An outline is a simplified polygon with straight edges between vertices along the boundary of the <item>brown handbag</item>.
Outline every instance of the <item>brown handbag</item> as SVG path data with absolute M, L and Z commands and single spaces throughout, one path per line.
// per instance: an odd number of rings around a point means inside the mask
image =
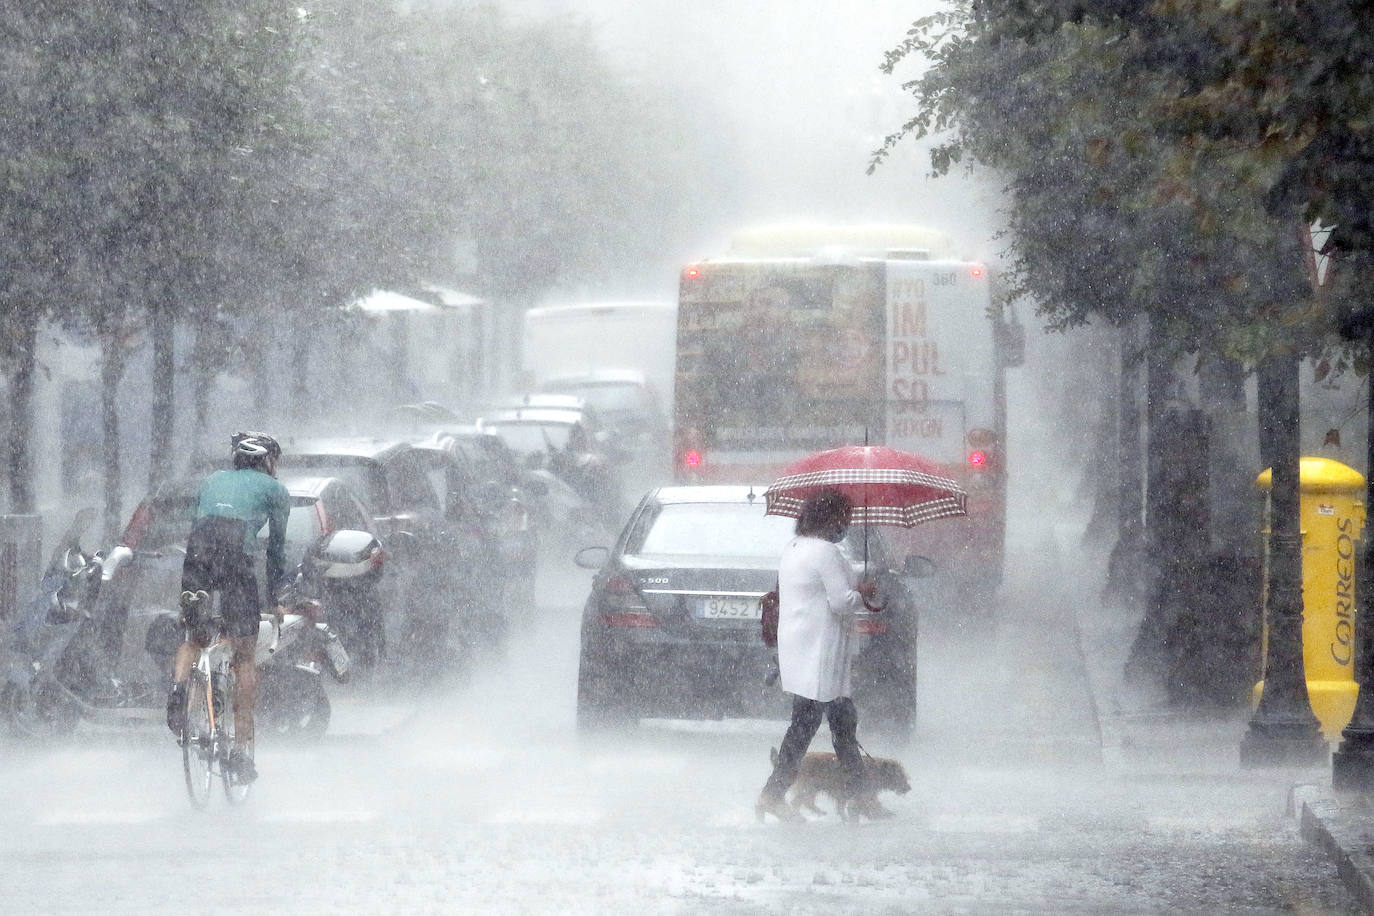
M 774 590 L 770 591 L 760 597 L 761 620 L 761 637 L 765 645 L 769 647 L 776 647 L 777 643 L 780 601 L 778 589 L 775 584 Z

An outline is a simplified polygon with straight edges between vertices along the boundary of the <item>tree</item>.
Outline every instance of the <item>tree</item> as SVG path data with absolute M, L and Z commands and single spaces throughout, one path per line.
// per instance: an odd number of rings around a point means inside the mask
M 906 84 L 916 98 L 916 113 L 888 139 L 873 165 L 902 137 L 941 134 L 931 156 L 933 171 L 942 174 L 967 159 L 994 168 L 1006 182 L 1008 231 L 1017 290 L 1031 295 L 1051 328 L 1064 328 L 1098 319 L 1124 328 L 1139 316 L 1148 322 L 1151 496 L 1150 547 L 1171 578 L 1202 575 L 1176 547 L 1189 520 L 1171 517 L 1159 467 L 1178 449 L 1168 448 L 1161 408 L 1162 377 L 1176 357 L 1193 353 L 1205 364 L 1228 360 L 1265 371 L 1282 367 L 1270 386 L 1297 385 L 1295 354 L 1319 353 L 1331 325 L 1306 286 L 1302 254 L 1294 244 L 1300 214 L 1275 203 L 1276 172 L 1263 158 L 1194 142 L 1182 127 L 1180 101 L 1227 66 L 1215 57 L 1216 38 L 1184 15 L 1160 15 L 1160 7 L 1114 2 L 974 0 L 918 23 L 884 64 L 889 73 L 908 56 L 922 54 L 932 62 L 926 74 Z M 1297 415 L 1263 419 L 1267 427 L 1296 433 Z

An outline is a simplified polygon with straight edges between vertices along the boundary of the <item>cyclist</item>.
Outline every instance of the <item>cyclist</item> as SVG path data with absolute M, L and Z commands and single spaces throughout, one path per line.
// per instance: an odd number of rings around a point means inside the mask
M 272 436 L 259 432 L 238 432 L 230 438 L 234 470 L 215 471 L 202 483 L 183 567 L 181 604 L 187 635 L 175 657 L 173 686 L 167 703 L 168 725 L 179 737 L 185 725 L 186 683 L 199 650 L 215 635 L 201 616 L 212 590 L 220 593 L 221 616 L 234 653 L 234 743 L 229 763 L 239 781 L 250 782 L 258 776 L 252 759 L 253 713 L 257 684 L 255 651 L 262 605 L 252 564 L 257 532 L 267 523 L 266 584 L 273 597 L 285 583 L 284 543 L 290 504 L 288 490 L 274 478 L 281 448 Z M 273 610 L 279 617 L 285 610 L 278 602 Z

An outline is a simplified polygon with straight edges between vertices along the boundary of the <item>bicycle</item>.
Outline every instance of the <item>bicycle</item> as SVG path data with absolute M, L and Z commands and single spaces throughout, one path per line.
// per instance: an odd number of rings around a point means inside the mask
M 180 741 L 187 791 L 193 806 L 203 809 L 208 805 L 216 777 L 222 782 L 226 798 L 231 805 L 241 804 L 247 799 L 251 783 L 239 781 L 229 760 L 234 746 L 234 714 L 233 703 L 235 679 L 232 663 L 234 651 L 226 636 L 223 617 L 218 613 L 217 607 L 200 616 L 214 635 L 202 649 L 187 679 L 186 717 Z M 274 644 L 280 631 L 275 615 L 263 614 L 260 619 L 273 624 Z M 252 746 L 246 750 L 251 759 Z

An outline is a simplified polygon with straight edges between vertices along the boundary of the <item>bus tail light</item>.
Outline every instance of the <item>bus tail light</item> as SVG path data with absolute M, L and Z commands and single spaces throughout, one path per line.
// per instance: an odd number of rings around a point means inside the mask
M 704 446 L 705 438 L 699 429 L 691 427 L 680 429 L 676 434 L 674 448 L 678 463 L 675 472 L 680 480 L 693 478 L 702 471 L 705 463 Z
M 997 453 L 998 437 L 994 431 L 984 428 L 976 428 L 969 431 L 966 437 L 968 446 L 967 463 L 969 469 L 975 471 L 985 471 L 992 470 L 997 462 Z

